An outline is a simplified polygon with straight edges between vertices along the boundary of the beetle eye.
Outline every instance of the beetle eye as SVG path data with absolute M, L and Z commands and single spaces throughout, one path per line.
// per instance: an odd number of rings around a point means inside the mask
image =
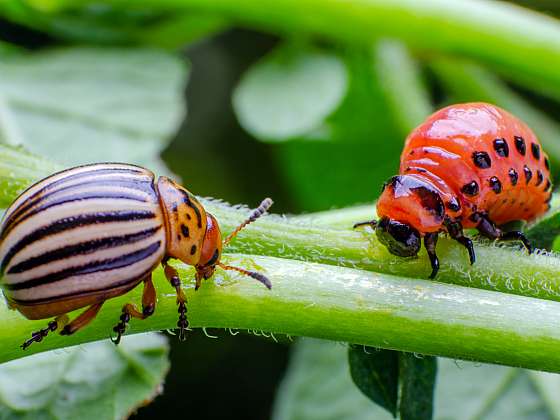
M 376 234 L 380 242 L 385 245 L 392 254 L 403 257 L 415 256 L 420 250 L 421 240 L 419 232 L 408 224 L 403 223 L 384 217 L 379 222 L 376 228 Z

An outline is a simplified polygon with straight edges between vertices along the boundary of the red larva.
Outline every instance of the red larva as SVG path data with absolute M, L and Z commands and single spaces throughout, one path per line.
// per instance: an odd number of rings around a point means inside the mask
M 413 256 L 419 252 L 422 236 L 432 265 L 432 279 L 438 272 L 439 262 L 435 252 L 438 233 L 445 232 L 467 248 L 472 264 L 475 260 L 472 241 L 463 234 L 463 228 L 477 228 L 481 235 L 493 239 L 522 241 L 530 253 L 530 244 L 520 231 L 503 232 L 498 226 L 517 220 L 529 221 L 548 211 L 551 194 L 549 161 L 534 133 L 527 125 L 503 109 L 484 103 L 468 103 L 449 106 L 433 114 L 408 136 L 401 157 L 400 174 L 391 178 L 385 185 L 377 204 L 378 221 L 359 223 L 354 226 L 369 225 L 373 226 L 380 241 L 394 254 L 400 256 Z

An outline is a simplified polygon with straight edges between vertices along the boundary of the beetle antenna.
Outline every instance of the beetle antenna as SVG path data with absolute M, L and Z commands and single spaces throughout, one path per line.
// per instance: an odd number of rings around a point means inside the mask
M 354 224 L 353 228 L 355 228 L 368 225 L 369 226 L 371 226 L 374 230 L 376 227 L 378 222 L 376 221 L 378 220 L 373 220 L 369 221 L 361 222 Z
M 243 274 L 253 278 L 265 285 L 270 291 L 272 287 L 271 281 L 267 277 L 260 273 L 247 270 L 237 267 L 233 266 L 225 265 L 221 263 L 217 263 L 218 266 L 225 270 L 229 270 L 236 271 Z
M 249 224 L 253 222 L 266 213 L 268 209 L 272 206 L 273 202 L 271 198 L 265 198 L 257 208 L 252 211 L 247 219 L 241 224 L 232 232 L 230 234 L 223 242 L 224 246 L 228 244 L 239 232 Z

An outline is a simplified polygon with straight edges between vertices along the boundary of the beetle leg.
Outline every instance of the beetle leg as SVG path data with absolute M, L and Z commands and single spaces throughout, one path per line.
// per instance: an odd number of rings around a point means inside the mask
M 523 233 L 519 231 L 504 232 L 500 229 L 489 219 L 487 215 L 481 214 L 477 228 L 482 235 L 490 239 L 504 240 L 506 241 L 513 240 L 517 240 L 521 241 L 527 250 L 530 255 L 532 252 L 532 247 L 529 241 Z
M 470 261 L 471 265 L 476 261 L 476 257 L 474 249 L 472 240 L 467 237 L 463 235 L 463 229 L 461 223 L 457 221 L 453 222 L 447 218 L 444 223 L 448 232 L 452 239 L 456 240 L 466 248 L 469 254 Z
M 47 336 L 49 332 L 53 332 L 59 328 L 67 324 L 69 320 L 67 315 L 65 314 L 55 318 L 55 320 L 49 322 L 46 328 L 33 332 L 31 338 L 25 341 L 21 346 L 22 349 L 25 350 L 33 343 L 42 341 L 43 338 Z
M 121 338 L 125 331 L 127 323 L 130 321 L 131 317 L 142 320 L 145 319 L 153 314 L 155 310 L 156 300 L 156 294 L 152 279 L 152 275 L 150 273 L 144 280 L 144 286 L 142 298 L 142 311 L 139 311 L 135 305 L 130 303 L 125 304 L 122 309 L 122 312 L 119 323 L 112 330 L 117 333 L 117 337 L 112 340 L 116 345 L 120 343 Z
M 187 318 L 187 312 L 186 297 L 181 287 L 181 282 L 177 270 L 168 264 L 167 260 L 163 260 L 162 264 L 164 268 L 164 272 L 166 277 L 172 286 L 175 288 L 177 296 L 176 300 L 178 307 L 179 318 L 178 319 L 177 326 L 179 329 L 179 339 L 183 342 L 186 338 L 186 332 L 189 325 Z M 200 281 L 197 277 L 197 283 Z
M 104 302 L 100 302 L 91 306 L 83 312 L 76 318 L 66 325 L 64 327 L 60 332 L 61 335 L 69 335 L 73 334 L 91 322 L 95 318 L 102 306 Z
M 429 233 L 425 235 L 424 240 L 424 245 L 426 249 L 431 263 L 432 271 L 430 278 L 433 279 L 436 275 L 439 270 L 439 260 L 437 256 L 435 251 L 438 238 L 438 233 L 436 232 L 434 233 Z

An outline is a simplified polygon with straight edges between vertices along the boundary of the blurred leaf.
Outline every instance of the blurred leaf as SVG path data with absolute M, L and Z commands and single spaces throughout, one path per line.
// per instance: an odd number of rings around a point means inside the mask
M 411 130 L 424 121 L 433 111 L 429 90 L 422 77 L 418 63 L 413 58 L 404 44 L 395 40 L 381 40 L 375 50 L 376 57 L 375 66 L 382 88 L 397 125 L 403 136 L 407 136 Z
M 61 169 L 61 167 L 53 163 L 49 160 L 41 158 L 31 154 L 22 147 L 13 146 L 0 144 L 0 155 L 3 157 L 0 160 L 0 208 L 7 208 L 20 193 L 29 186 L 30 179 L 37 180 L 45 177 Z
M 398 397 L 399 373 L 399 352 L 391 350 L 376 349 L 369 347 L 354 345 L 348 349 L 348 355 L 351 377 L 358 388 L 369 398 L 377 404 L 384 408 L 396 417 Z
M 398 353 L 399 372 L 399 385 L 400 391 L 399 412 L 401 420 L 431 419 L 433 413 L 434 391 L 437 369 L 437 359 L 432 356 L 424 355 L 424 356 L 401 352 L 402 353 Z
M 549 250 L 553 249 L 553 243 L 557 236 L 560 235 L 560 200 L 558 194 L 553 194 L 553 197 L 550 203 L 551 208 L 543 217 L 536 222 L 526 227 L 525 232 L 534 247 Z
M 68 165 L 100 161 L 124 161 L 153 167 L 159 165 L 159 154 L 166 146 L 184 114 L 182 91 L 186 77 L 185 65 L 173 56 L 153 50 L 125 49 L 68 48 L 0 58 L 0 95 L 3 99 L 10 126 L 16 127 L 21 135 L 19 141 L 31 151 Z
M 0 417 L 14 419 L 32 418 L 61 419 L 125 419 L 138 408 L 147 404 L 162 392 L 162 383 L 169 368 L 167 339 L 159 334 L 148 333 L 124 337 L 122 342 L 118 347 L 106 340 L 69 348 L 64 350 L 56 350 L 27 357 L 0 365 Z
M 549 117 L 544 113 L 535 108 L 519 95 L 511 90 L 507 85 L 491 72 L 472 62 L 450 59 L 439 59 L 431 62 L 431 67 L 450 93 L 453 102 L 483 101 L 493 103 L 504 108 L 524 121 L 533 129 L 541 141 L 545 149 L 555 163 L 560 163 L 560 124 Z
M 373 419 L 385 420 L 393 418 L 384 409 L 372 402 L 357 389 L 350 376 L 347 359 L 347 349 L 345 345 L 332 342 L 310 339 L 300 339 L 293 349 L 289 367 L 277 393 L 272 416 L 272 420 L 369 420 Z
M 322 123 L 323 133 L 329 141 L 290 141 L 277 146 L 278 165 L 293 195 L 302 208 L 308 211 L 322 210 L 372 200 L 379 194 L 381 184 L 398 169 L 398 156 L 402 147 L 402 139 L 395 127 L 380 86 L 374 70 L 373 56 L 370 49 L 349 48 L 341 51 L 349 76 L 349 85 L 348 92 L 339 108 Z
M 499 366 L 473 363 L 440 358 L 435 393 L 434 420 L 492 420 L 497 419 L 520 420 L 560 419 L 560 408 L 557 401 L 557 396 L 560 389 L 560 376 L 558 375 Z M 389 413 L 371 402 L 352 384 L 348 367 L 346 346 L 322 340 L 304 339 L 295 344 L 290 363 L 285 377 L 281 384 L 275 403 L 273 420 L 347 419 L 352 420 L 370 419 L 388 420 L 392 418 Z
M 348 79 L 344 64 L 336 55 L 292 44 L 285 44 L 270 53 L 246 72 L 236 89 L 233 98 L 234 109 L 241 124 L 246 130 L 257 138 L 264 141 L 283 141 L 303 136 L 320 128 L 325 118 L 338 108 L 347 91 Z

